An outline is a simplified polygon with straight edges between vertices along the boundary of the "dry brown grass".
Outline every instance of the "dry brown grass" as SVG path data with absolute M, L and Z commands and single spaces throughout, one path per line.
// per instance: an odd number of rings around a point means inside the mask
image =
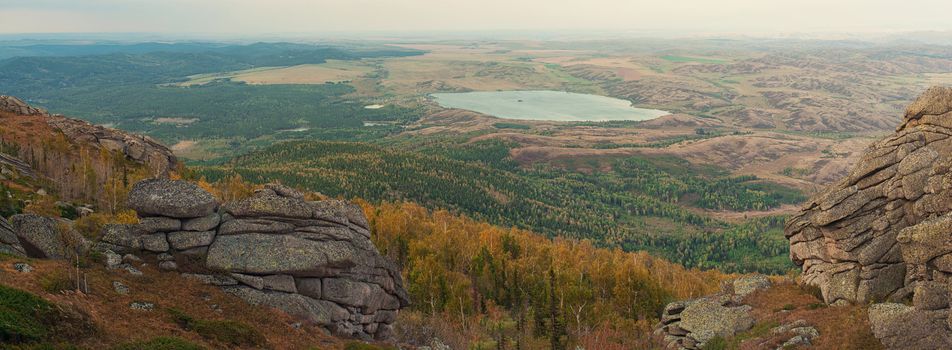
M 174 322 L 167 310 L 173 308 L 184 310 L 194 317 L 207 320 L 231 320 L 249 325 L 265 336 L 266 342 L 265 348 L 282 349 L 305 349 L 313 347 L 326 350 L 342 349 L 345 342 L 325 334 L 323 330 L 307 325 L 297 328 L 291 326 L 298 321 L 280 311 L 264 307 L 252 306 L 233 296 L 226 294 L 217 288 L 182 278 L 176 273 L 162 272 L 150 267 L 143 268 L 144 276 L 133 276 L 123 271 L 110 271 L 98 266 L 82 269 L 89 284 L 89 295 L 72 291 L 61 293 L 50 293 L 45 290 L 38 276 L 74 271 L 63 261 L 29 261 L 36 270 L 30 273 L 18 273 L 11 267 L 18 259 L 0 259 L 0 284 L 28 291 L 59 305 L 67 305 L 87 313 L 99 329 L 99 333 L 74 344 L 86 348 L 101 349 L 132 341 L 145 340 L 160 336 L 176 336 L 213 349 L 230 347 L 204 338 L 194 332 L 184 330 Z M 151 311 L 131 310 L 128 305 L 134 301 L 153 302 L 157 306 Z M 118 281 L 130 287 L 130 295 L 120 295 L 113 290 L 112 281 Z
M 826 305 L 808 290 L 803 288 L 788 280 L 777 284 L 768 290 L 757 292 L 749 296 L 745 301 L 754 308 L 752 312 L 758 323 L 771 323 L 782 324 L 801 319 L 805 320 L 819 331 L 820 337 L 814 340 L 812 349 L 847 350 L 871 350 L 882 349 L 882 345 L 875 339 L 869 327 L 866 309 L 861 306 L 834 307 Z M 781 334 L 742 343 L 741 349 L 774 349 L 790 338 L 791 334 Z
M 322 64 L 302 65 L 283 68 L 256 71 L 234 75 L 232 79 L 236 81 L 242 81 L 251 84 L 321 84 L 329 82 L 337 82 L 348 81 L 360 78 L 364 76 L 371 71 L 370 67 L 354 65 L 345 65 L 337 63 L 330 63 L 328 64 Z

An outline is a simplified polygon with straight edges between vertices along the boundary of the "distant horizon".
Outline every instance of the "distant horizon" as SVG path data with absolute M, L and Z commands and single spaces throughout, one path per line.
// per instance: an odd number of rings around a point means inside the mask
M 565 33 L 645 33 L 680 36 L 709 35 L 786 36 L 824 33 L 881 35 L 908 32 L 952 32 L 952 24 L 944 15 L 952 11 L 952 3 L 938 0 L 907 0 L 899 6 L 893 0 L 804 0 L 787 3 L 753 0 L 678 0 L 660 3 L 623 0 L 556 1 L 530 0 L 487 0 L 479 1 L 397 0 L 385 1 L 363 0 L 276 0 L 265 2 L 250 0 L 166 0 L 161 2 L 141 0 L 0 0 L 0 34 L 17 34 L 22 35 L 80 33 L 145 33 L 174 36 L 249 36 L 266 35 L 392 35 L 396 33 L 554 32 Z
M 502 40 L 507 41 L 534 40 L 561 41 L 651 40 L 656 39 L 689 40 L 799 40 L 875 42 L 897 40 L 938 39 L 952 46 L 952 30 L 930 30 L 863 32 L 811 32 L 765 33 L 758 34 L 731 32 L 662 32 L 646 30 L 579 30 L 453 30 L 429 31 L 334 31 L 307 33 L 303 32 L 247 33 L 158 32 L 78 32 L 0 33 L 0 41 L 29 41 L 33 42 L 54 41 L 73 43 L 81 41 L 124 43 L 159 42 L 223 42 L 288 41 L 292 42 L 348 40 L 398 41 Z

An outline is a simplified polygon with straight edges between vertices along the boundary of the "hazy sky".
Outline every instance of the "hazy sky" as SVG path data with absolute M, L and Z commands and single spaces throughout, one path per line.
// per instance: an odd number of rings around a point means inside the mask
M 187 0 L 0 0 L 0 33 L 101 32 L 207 33 L 244 34 L 363 32 L 535 30 L 559 31 L 564 30 L 657 31 L 769 34 L 803 32 L 880 32 L 934 30 L 945 31 L 952 30 L 952 0 L 587 0 L 581 1 L 555 0 Z

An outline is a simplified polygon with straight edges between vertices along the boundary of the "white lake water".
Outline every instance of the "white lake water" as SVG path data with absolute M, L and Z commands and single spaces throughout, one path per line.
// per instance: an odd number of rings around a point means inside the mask
M 469 110 L 505 119 L 556 121 L 577 121 L 648 120 L 671 114 L 666 111 L 633 107 L 629 101 L 604 96 L 554 91 L 492 91 L 488 92 L 436 93 L 430 95 L 443 107 Z

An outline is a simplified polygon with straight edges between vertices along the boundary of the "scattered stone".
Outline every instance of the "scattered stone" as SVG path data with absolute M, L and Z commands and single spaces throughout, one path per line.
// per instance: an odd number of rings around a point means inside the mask
M 173 261 L 176 259 L 170 254 L 166 253 L 162 253 L 157 255 L 157 260 L 160 261 Z
M 23 273 L 29 273 L 33 271 L 34 269 L 31 265 L 24 263 L 14 263 L 13 268 L 17 271 Z
M 747 276 L 735 279 L 732 283 L 733 285 L 733 293 L 738 296 L 744 297 L 756 291 L 766 289 L 770 287 L 771 283 L 767 276 L 757 274 L 755 275 Z
M 784 333 L 789 332 L 793 329 L 802 327 L 806 327 L 809 325 L 806 320 L 800 319 L 787 323 L 771 329 L 771 333 L 776 334 Z
M 115 291 L 117 293 L 121 295 L 125 295 L 129 294 L 130 290 L 129 287 L 122 283 L 118 281 L 113 281 L 112 284 Z
M 429 346 L 424 346 L 418 347 L 418 350 L 453 350 L 449 346 L 444 344 L 441 340 L 437 338 L 434 338 L 430 341 Z
M 158 264 L 159 269 L 167 271 L 173 271 L 178 269 L 178 264 L 174 261 L 163 261 Z
M 131 303 L 130 302 L 129 308 L 135 310 L 152 311 L 155 307 L 154 303 L 149 302 L 139 301 L 135 301 Z
M 798 335 L 791 338 L 787 341 L 780 347 L 777 348 L 777 350 L 784 350 L 789 349 L 796 346 L 807 346 L 812 345 L 810 338 L 805 337 L 800 335 Z
M 819 336 L 819 332 L 815 327 L 809 326 L 802 327 L 797 327 L 790 330 L 793 333 L 806 338 L 806 339 L 810 340 L 814 339 Z
M 129 264 L 124 264 L 120 265 L 120 268 L 124 270 L 130 274 L 136 276 L 142 276 L 143 272 L 133 266 Z
M 137 256 L 132 254 L 125 254 L 122 258 L 122 262 L 130 264 L 137 263 L 141 263 L 143 260 Z
M 122 263 L 122 256 L 116 253 L 111 250 L 106 250 L 102 253 L 105 259 L 105 266 L 110 269 L 115 269 L 119 267 Z

